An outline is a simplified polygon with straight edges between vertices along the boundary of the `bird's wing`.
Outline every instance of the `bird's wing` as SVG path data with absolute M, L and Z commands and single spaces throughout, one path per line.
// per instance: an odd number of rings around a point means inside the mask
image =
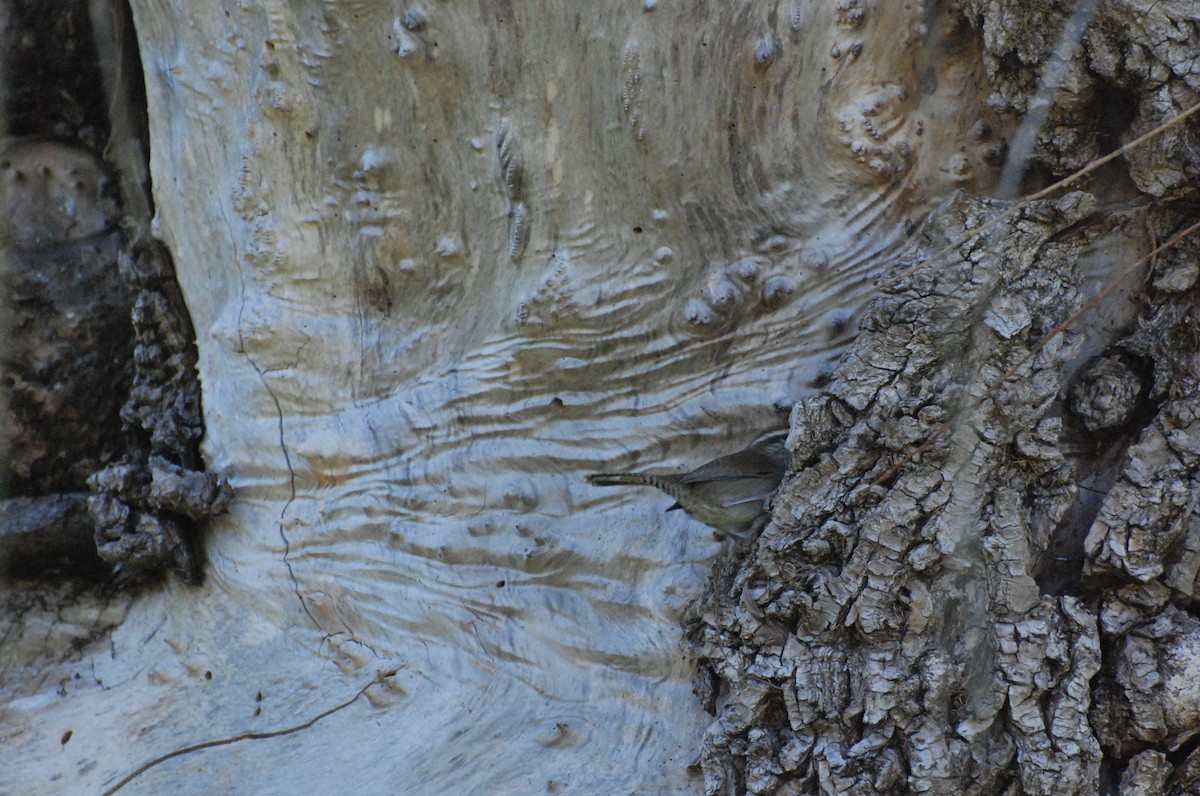
M 706 467 L 702 467 L 696 470 L 681 476 L 680 483 L 685 484 L 744 479 L 754 479 L 779 477 L 783 474 L 778 468 L 770 467 L 721 475 L 715 475 L 711 472 L 705 472 Z
M 764 455 L 743 451 L 713 460 L 682 476 L 680 482 L 685 484 L 712 481 L 748 478 L 781 478 L 785 469 L 783 465 Z
M 757 501 L 761 503 L 773 494 L 774 490 L 746 497 L 734 500 L 726 501 L 723 505 L 726 507 L 748 503 Z

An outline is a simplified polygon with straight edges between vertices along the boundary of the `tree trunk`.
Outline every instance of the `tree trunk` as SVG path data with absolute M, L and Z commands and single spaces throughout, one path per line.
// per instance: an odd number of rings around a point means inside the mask
M 156 234 L 170 250 L 196 334 L 209 466 L 233 485 L 231 511 L 208 526 L 205 585 L 171 582 L 135 596 L 10 593 L 3 766 L 19 792 L 163 791 L 449 793 L 1005 793 L 1188 792 L 1200 777 L 1194 746 L 1200 628 L 1192 614 L 1200 550 L 1197 492 L 1196 246 L 1188 240 L 1139 261 L 1195 218 L 1198 116 L 1154 137 L 1080 184 L 1027 203 L 991 198 L 1001 181 L 1030 193 L 1200 101 L 1200 20 L 1191 4 L 1088 4 L 1077 17 L 1021 4 L 695 3 L 257 4 L 172 7 L 132 2 L 147 91 Z M 782 424 L 790 410 L 792 463 L 762 534 L 725 546 L 655 493 L 600 491 L 583 478 L 593 470 L 687 470 Z M 1079 47 L 1051 55 L 1070 23 L 1087 29 Z

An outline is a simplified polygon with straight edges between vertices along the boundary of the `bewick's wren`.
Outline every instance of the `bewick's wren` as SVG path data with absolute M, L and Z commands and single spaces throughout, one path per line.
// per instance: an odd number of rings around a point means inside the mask
M 762 436 L 741 451 L 715 459 L 685 474 L 621 473 L 596 473 L 588 476 L 589 483 L 597 486 L 642 485 L 656 487 L 677 500 L 667 511 L 680 509 L 723 534 L 742 535 L 753 528 L 756 521 L 765 516 L 765 502 L 779 486 L 790 460 L 785 444 L 787 431 L 777 431 Z

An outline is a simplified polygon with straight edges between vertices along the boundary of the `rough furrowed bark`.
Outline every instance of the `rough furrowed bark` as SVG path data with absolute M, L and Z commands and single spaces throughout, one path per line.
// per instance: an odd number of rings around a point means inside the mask
M 994 92 L 988 103 L 995 110 L 1042 119 L 1030 128 L 1029 164 L 1010 157 L 1010 163 L 1065 175 L 1111 149 L 1110 137 L 1117 134 L 1127 141 L 1150 130 L 1196 102 L 1200 86 L 1200 50 L 1196 46 L 1196 3 L 1149 0 L 1088 0 L 1062 5 L 999 0 L 962 0 L 963 13 L 982 34 L 984 63 Z M 1195 147 L 1195 127 L 1181 125 L 1128 154 L 1125 163 L 1130 178 L 1142 194 L 1161 199 L 1181 198 L 1193 193 L 1200 157 Z
M 711 600 L 694 604 L 686 625 L 703 663 L 696 690 L 715 714 L 702 760 L 709 793 L 1194 793 L 1199 789 L 1200 629 L 1194 615 L 1200 559 L 1198 484 L 1197 246 L 1183 233 L 1151 258 L 1149 275 L 1133 261 L 1195 222 L 1196 125 L 1190 119 L 1138 144 L 1094 189 L 1100 195 L 1154 197 L 1148 206 L 1090 213 L 1081 194 L 1029 208 L 970 242 L 962 236 L 1000 208 L 960 197 L 933 215 L 887 283 L 826 394 L 800 402 L 793 415 L 794 470 L 780 489 L 771 526 L 713 575 Z M 1194 104 L 1199 86 L 1193 6 L 1132 1 L 1073 5 L 1073 16 L 1034 4 L 963 2 L 964 14 L 981 33 L 994 110 L 1027 115 L 1010 151 L 1011 193 L 1023 176 L 1064 175 L 1120 142 L 1128 143 Z M 1144 235 L 1115 273 L 1088 273 L 1098 248 Z M 1080 290 L 1096 279 L 1138 294 L 1081 301 Z
M 1089 793 L 1096 793 L 1102 750 L 1088 723 L 1089 683 L 1101 664 L 1096 614 L 1075 596 L 1041 594 L 1035 577 L 1061 522 L 1076 501 L 1071 462 L 1058 451 L 1063 425 L 1056 402 L 1064 374 L 1083 341 L 1075 332 L 1047 336 L 1081 306 L 1076 260 L 1098 227 L 1112 229 L 1129 220 L 1118 216 L 1088 219 L 1091 197 L 1075 194 L 1028 208 L 974 240 L 958 243 L 964 231 L 979 227 L 1004 206 L 960 195 L 934 215 L 872 308 L 862 333 L 826 394 L 798 404 L 792 420 L 796 469 L 777 496 L 774 518 L 735 573 L 713 580 L 719 590 L 714 610 L 693 617 L 689 632 L 717 680 L 717 718 L 706 739 L 703 761 L 708 792 L 965 793 Z
M 1197 460 L 1200 449 L 1200 409 L 1194 378 L 1176 384 L 1190 384 L 1191 394 L 1168 400 L 1128 454 L 1127 462 L 1085 540 L 1088 572 L 1114 585 L 1104 591 L 1099 608 L 1099 625 L 1104 639 L 1106 666 L 1095 683 L 1091 721 L 1107 755 L 1116 760 L 1131 758 L 1120 780 L 1131 783 L 1128 793 L 1195 793 L 1200 786 L 1200 753 L 1196 752 L 1200 721 L 1200 626 L 1195 614 L 1200 523 L 1197 519 Z

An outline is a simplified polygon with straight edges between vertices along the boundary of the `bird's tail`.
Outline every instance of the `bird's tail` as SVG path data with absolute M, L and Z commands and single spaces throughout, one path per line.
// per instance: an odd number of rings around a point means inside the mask
M 671 493 L 675 485 L 672 480 L 658 475 L 642 473 L 597 473 L 586 476 L 589 483 L 595 486 L 642 485 L 654 487 Z

